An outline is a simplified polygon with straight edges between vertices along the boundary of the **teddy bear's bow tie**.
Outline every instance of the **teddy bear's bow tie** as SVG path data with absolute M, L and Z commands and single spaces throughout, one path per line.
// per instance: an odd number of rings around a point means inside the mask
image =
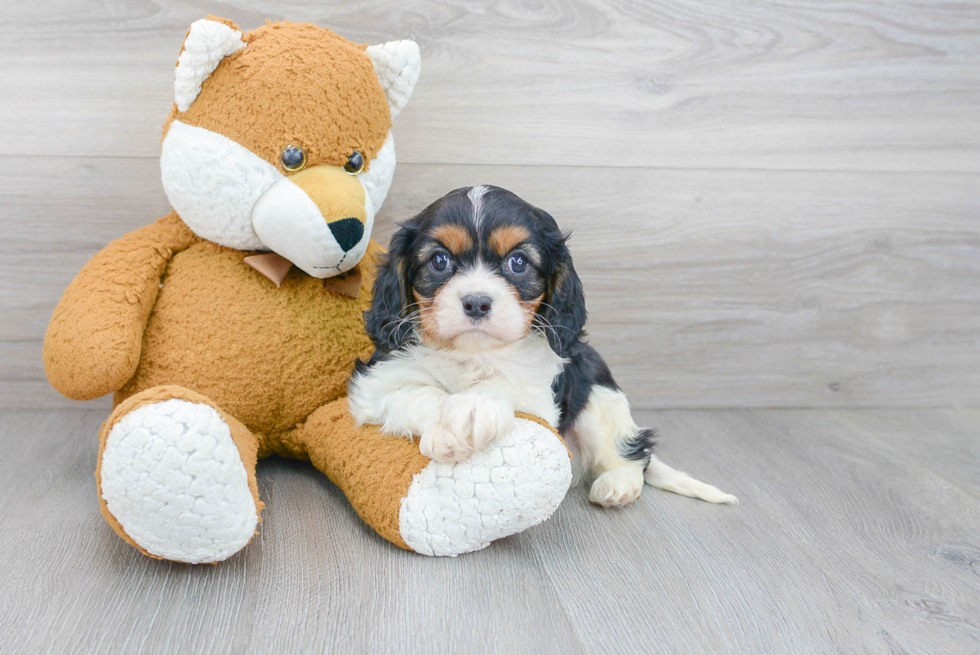
M 245 257 L 243 262 L 263 275 L 279 288 L 293 266 L 289 260 L 275 253 L 264 253 Z M 362 278 L 359 265 L 346 272 L 335 276 L 323 279 L 324 288 L 332 290 L 349 297 L 355 298 L 359 296 L 362 283 Z

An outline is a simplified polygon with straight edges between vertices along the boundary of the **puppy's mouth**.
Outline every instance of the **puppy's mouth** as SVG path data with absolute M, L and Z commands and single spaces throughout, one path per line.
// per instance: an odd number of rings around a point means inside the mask
M 488 317 L 475 320 L 470 319 L 440 322 L 437 320 L 430 324 L 434 328 L 430 331 L 423 330 L 423 335 L 427 332 L 437 342 L 465 351 L 484 350 L 496 348 L 507 345 L 511 340 L 503 329 Z
M 510 342 L 493 332 L 480 326 L 474 326 L 468 329 L 465 329 L 455 334 L 450 340 L 454 347 L 465 350 L 497 348 Z

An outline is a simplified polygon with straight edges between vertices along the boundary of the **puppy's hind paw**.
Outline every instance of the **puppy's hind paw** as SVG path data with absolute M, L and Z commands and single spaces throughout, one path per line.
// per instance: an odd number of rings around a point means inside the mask
M 592 503 L 608 508 L 624 506 L 637 500 L 640 496 L 642 491 L 644 480 L 642 471 L 636 466 L 627 466 L 608 471 L 596 478 L 591 487 L 589 498 Z

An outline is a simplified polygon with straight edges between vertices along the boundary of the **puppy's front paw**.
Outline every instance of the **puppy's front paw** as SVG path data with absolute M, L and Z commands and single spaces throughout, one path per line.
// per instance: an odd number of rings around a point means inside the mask
M 638 499 L 642 491 L 644 480 L 643 472 L 639 467 L 627 466 L 608 471 L 599 476 L 592 484 L 589 498 L 592 503 L 605 507 L 615 507 L 627 505 Z
M 466 440 L 461 439 L 437 421 L 422 430 L 419 446 L 421 454 L 437 462 L 455 462 L 463 460 L 473 452 L 472 445 Z
M 469 393 L 460 393 L 448 396 L 443 403 L 441 420 L 444 427 L 455 435 L 457 439 L 467 442 L 473 450 L 481 450 L 489 444 L 509 431 L 514 421 L 514 409 L 511 403 L 503 399 L 481 394 Z

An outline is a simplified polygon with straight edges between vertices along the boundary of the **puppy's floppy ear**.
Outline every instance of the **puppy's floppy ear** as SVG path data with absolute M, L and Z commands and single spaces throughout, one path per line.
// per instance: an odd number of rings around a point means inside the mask
M 418 235 L 418 228 L 414 221 L 408 221 L 400 227 L 391 240 L 388 253 L 380 264 L 373 288 L 373 296 L 371 308 L 364 313 L 365 329 L 378 351 L 387 352 L 401 348 L 411 339 L 414 326 L 412 322 L 403 320 L 405 316 L 405 308 L 409 305 L 408 270 L 409 265 L 408 256 Z
M 583 328 L 587 319 L 582 283 L 576 272 L 566 242 L 569 235 L 560 233 L 555 225 L 554 234 L 550 236 L 549 253 L 555 268 L 550 277 L 545 302 L 541 316 L 552 329 L 545 329 L 552 350 L 559 355 L 564 357 L 568 355 L 571 346 L 584 336 Z

